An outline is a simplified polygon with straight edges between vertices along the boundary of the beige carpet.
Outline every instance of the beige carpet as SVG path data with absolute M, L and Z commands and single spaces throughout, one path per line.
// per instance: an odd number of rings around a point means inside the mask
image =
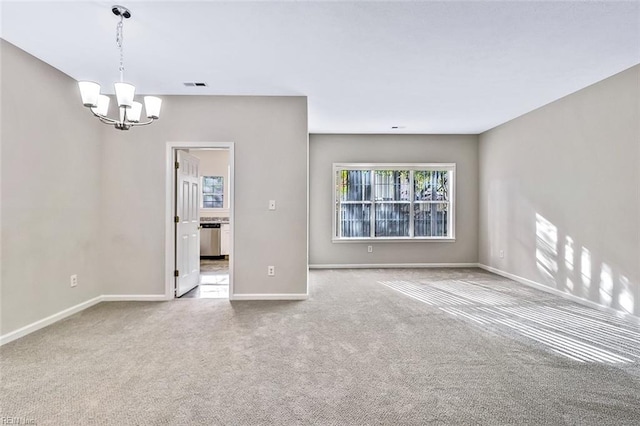
M 437 424 L 640 425 L 640 375 L 635 344 L 612 347 L 611 353 L 626 360 L 597 356 L 578 359 L 593 347 L 603 350 L 607 341 L 575 330 L 595 327 L 591 319 L 621 335 L 640 331 L 636 327 L 476 269 L 460 270 L 328 270 L 311 272 L 311 299 L 300 302 L 233 302 L 211 299 L 180 300 L 158 303 L 126 302 L 104 303 L 0 348 L 0 416 L 32 421 L 39 425 L 296 425 Z M 565 354 L 539 336 L 564 336 Z M 564 321 L 569 328 L 563 334 L 554 321 Z M 547 308 L 561 311 L 564 316 L 554 317 Z M 542 310 L 548 318 L 535 324 Z M 581 318 L 569 316 L 573 308 Z M 574 339 L 587 347 L 574 347 Z

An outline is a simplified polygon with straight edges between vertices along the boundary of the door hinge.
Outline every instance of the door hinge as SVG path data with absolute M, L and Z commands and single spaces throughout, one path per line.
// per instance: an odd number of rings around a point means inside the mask
M 174 222 L 177 223 L 181 222 L 180 221 L 180 220 L 179 216 L 175 216 L 174 218 Z
M 174 272 L 174 277 L 179 277 L 179 272 L 180 271 L 176 270 Z
M 179 169 L 180 165 L 180 163 L 176 161 L 175 164 L 175 169 Z

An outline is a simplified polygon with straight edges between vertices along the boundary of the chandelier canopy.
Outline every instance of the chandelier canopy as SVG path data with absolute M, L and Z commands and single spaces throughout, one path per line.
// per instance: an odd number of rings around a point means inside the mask
M 124 20 L 131 17 L 130 10 L 122 6 L 115 5 L 111 8 L 113 13 L 120 18 L 116 30 L 116 42 L 120 52 L 120 81 L 114 84 L 116 98 L 119 111 L 119 119 L 107 117 L 110 101 L 110 97 L 100 93 L 100 84 L 89 81 L 78 81 L 83 105 L 91 110 L 94 116 L 98 118 L 104 124 L 113 125 L 120 130 L 128 130 L 132 127 L 137 126 L 147 125 L 159 118 L 162 100 L 154 96 L 144 96 L 144 107 L 148 121 L 140 122 L 143 104 L 134 100 L 135 86 L 124 82 L 123 26 Z

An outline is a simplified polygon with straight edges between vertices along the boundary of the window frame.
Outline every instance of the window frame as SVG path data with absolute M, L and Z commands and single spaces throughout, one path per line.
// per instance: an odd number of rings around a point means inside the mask
M 332 192 L 332 243 L 367 242 L 455 242 L 456 196 L 456 163 L 333 163 Z M 375 230 L 375 210 L 376 204 L 400 203 L 403 201 L 375 201 L 375 170 L 387 170 L 410 171 L 409 190 L 409 201 L 404 203 L 409 204 L 409 236 L 394 236 L 390 237 L 380 236 L 374 236 Z M 371 222 L 370 231 L 371 235 L 367 237 L 344 237 L 338 236 L 339 216 L 341 202 L 338 195 L 338 183 L 337 174 L 343 170 L 368 170 L 372 172 L 371 181 L 371 200 L 349 201 L 343 204 L 356 203 L 370 204 L 370 218 Z M 415 236 L 414 221 L 414 205 L 419 204 L 446 204 L 449 210 L 449 215 L 447 223 L 447 236 Z M 423 201 L 414 199 L 415 184 L 413 177 L 415 171 L 449 171 L 449 201 Z
M 226 190 L 225 181 L 225 177 L 221 175 L 201 175 L 200 178 L 200 209 L 210 211 L 217 211 L 224 210 L 225 188 Z M 205 178 L 222 178 L 222 191 L 221 195 L 222 199 L 222 207 L 204 207 L 204 196 L 207 195 L 218 195 L 214 193 L 207 193 L 205 194 L 204 189 L 205 187 L 204 182 Z

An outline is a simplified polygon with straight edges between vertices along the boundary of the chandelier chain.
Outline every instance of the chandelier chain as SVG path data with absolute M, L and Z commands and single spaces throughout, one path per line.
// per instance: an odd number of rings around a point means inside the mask
M 120 52 L 120 63 L 119 67 L 120 75 L 120 81 L 124 83 L 124 64 L 123 41 L 123 17 L 124 16 L 120 15 L 120 20 L 117 25 L 116 42 Z

